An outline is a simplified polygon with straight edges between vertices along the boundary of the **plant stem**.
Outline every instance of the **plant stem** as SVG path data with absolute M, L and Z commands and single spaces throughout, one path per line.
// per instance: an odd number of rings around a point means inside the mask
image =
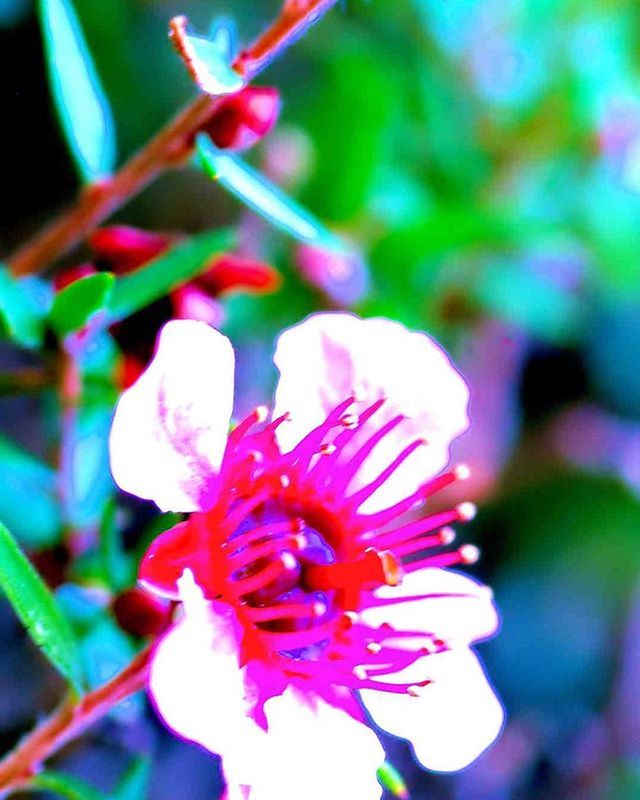
M 110 178 L 89 186 L 81 192 L 75 204 L 11 256 L 8 261 L 13 275 L 20 276 L 38 272 L 79 243 L 97 226 L 155 179 L 163 170 L 183 164 L 192 153 L 194 137 L 211 116 L 222 99 L 202 93 L 172 120 L 118 171 Z M 234 69 L 248 81 L 261 71 L 338 1 L 335 0 L 287 0 L 276 20 L 254 43 L 240 53 L 233 63 Z
M 147 678 L 151 648 L 149 645 L 126 668 L 107 683 L 80 698 L 69 697 L 0 761 L 0 797 L 26 786 L 44 762 L 71 739 L 81 734 L 89 726 L 120 702 L 143 688 Z

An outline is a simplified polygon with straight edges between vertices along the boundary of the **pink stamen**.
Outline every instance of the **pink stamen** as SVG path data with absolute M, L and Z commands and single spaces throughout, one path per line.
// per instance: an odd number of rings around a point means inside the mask
M 406 460 L 420 447 L 427 445 L 427 441 L 423 439 L 417 439 L 405 448 L 394 460 L 375 480 L 352 495 L 348 498 L 356 510 L 366 500 L 377 491 Z
M 232 581 L 232 586 L 237 596 L 246 596 L 266 587 L 280 577 L 283 572 L 295 570 L 298 565 L 294 556 L 289 551 L 283 551 L 278 560 L 272 562 L 259 572 L 252 576 L 235 580 Z
M 253 622 L 264 622 L 282 619 L 319 618 L 327 612 L 327 606 L 321 602 L 317 601 L 309 604 L 300 603 L 298 604 L 285 604 L 261 608 L 251 608 L 246 611 L 247 615 Z

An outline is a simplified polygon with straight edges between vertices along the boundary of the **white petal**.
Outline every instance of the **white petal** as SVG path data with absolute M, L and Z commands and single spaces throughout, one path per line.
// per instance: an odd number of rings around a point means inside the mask
M 355 720 L 341 709 L 332 706 L 316 696 L 310 699 L 294 688 L 289 686 L 283 694 L 267 701 L 265 708 L 268 724 L 267 748 L 261 773 L 255 774 L 250 794 L 251 800 L 361 800 L 380 800 L 381 788 L 376 778 L 376 770 L 384 761 L 384 752 L 375 734 L 365 725 Z
M 254 767 L 252 753 L 263 753 L 265 732 L 253 721 L 244 673 L 239 664 L 239 647 L 240 631 L 231 608 L 221 603 L 207 603 L 187 571 L 180 583 L 181 598 L 184 602 L 184 616 L 160 641 L 153 654 L 149 682 L 150 695 L 158 712 L 167 725 L 179 736 L 198 743 L 210 751 L 222 755 L 225 771 L 229 768 L 238 784 L 251 784 L 251 771 Z
M 372 512 L 406 497 L 422 483 L 439 472 L 448 463 L 450 442 L 467 428 L 468 388 L 439 344 L 423 333 L 410 331 L 400 324 L 386 319 L 363 319 L 344 313 L 314 314 L 298 325 L 282 333 L 278 340 L 274 360 L 281 377 L 276 390 L 274 417 L 289 411 L 293 419 L 278 429 L 279 441 L 284 450 L 290 450 L 313 427 L 321 423 L 332 409 L 353 394 L 357 399 L 355 410 L 362 410 L 384 396 L 388 401 L 353 442 L 352 451 L 379 427 L 401 412 L 408 417 L 377 446 L 351 484 L 352 491 L 371 481 L 412 441 L 424 437 L 429 445 L 418 449 L 362 507 L 364 511 Z
M 504 716 L 503 709 L 487 679 L 479 661 L 469 649 L 461 648 L 423 658 L 410 667 L 393 676 L 394 682 L 416 682 L 430 679 L 434 682 L 421 689 L 418 697 L 372 690 L 362 690 L 361 696 L 374 721 L 384 730 L 410 741 L 418 761 L 426 768 L 439 771 L 456 771 L 469 765 L 496 739 L 502 727 Z
M 227 338 L 201 322 L 182 320 L 167 323 L 161 331 L 154 358 L 136 383 L 123 394 L 116 408 L 110 438 L 111 470 L 116 483 L 124 490 L 143 498 L 154 500 L 162 511 L 197 511 L 223 455 L 233 404 L 234 352 Z
M 395 601 L 388 604 L 373 606 L 362 611 L 362 621 L 375 627 L 388 623 L 397 631 L 418 631 L 429 633 L 450 643 L 467 644 L 492 636 L 499 626 L 499 619 L 490 589 L 467 576 L 454 571 L 432 568 L 425 568 L 404 576 L 402 584 L 396 587 L 383 586 L 373 594 L 378 600 Z

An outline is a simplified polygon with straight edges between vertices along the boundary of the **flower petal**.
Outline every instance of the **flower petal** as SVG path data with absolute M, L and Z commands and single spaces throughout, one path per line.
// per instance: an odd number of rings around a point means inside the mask
M 110 437 L 111 470 L 116 483 L 124 490 L 143 498 L 154 500 L 161 510 L 184 511 L 197 510 L 223 455 L 233 403 L 234 354 L 228 339 L 202 322 L 183 320 L 168 322 L 161 331 L 155 355 L 149 366 L 132 387 L 123 393 L 116 409 Z
M 439 472 L 448 463 L 450 442 L 467 428 L 468 387 L 443 350 L 427 334 L 410 331 L 399 323 L 384 319 L 362 319 L 346 313 L 325 313 L 312 316 L 280 335 L 274 357 L 280 376 L 275 396 L 274 418 L 289 411 L 292 419 L 277 430 L 280 446 L 287 452 L 311 429 L 322 422 L 330 411 L 352 394 L 358 399 L 354 410 L 361 410 L 383 397 L 388 400 L 351 444 L 351 453 L 378 428 L 400 413 L 407 418 L 378 444 L 350 485 L 353 490 L 374 479 L 411 442 L 424 437 L 429 444 L 416 450 L 362 506 L 364 511 L 373 512 L 406 497 L 422 483 Z
M 389 624 L 397 631 L 425 631 L 450 643 L 466 645 L 493 635 L 499 627 L 499 619 L 490 589 L 467 576 L 454 571 L 432 568 L 426 568 L 405 575 L 401 585 L 394 587 L 384 586 L 374 592 L 373 605 L 362 612 L 362 621 L 374 627 Z
M 180 581 L 180 596 L 184 603 L 184 617 L 159 641 L 152 658 L 149 682 L 150 695 L 161 718 L 177 735 L 200 744 L 207 749 L 222 756 L 238 784 L 250 784 L 252 766 L 246 754 L 263 751 L 266 733 L 253 721 L 251 700 L 248 696 L 244 673 L 239 664 L 240 640 L 241 632 L 231 608 L 221 603 L 207 603 L 188 569 Z
M 268 723 L 267 746 L 260 770 L 254 773 L 250 796 L 251 800 L 298 800 L 303 797 L 307 800 L 380 800 L 381 788 L 376 778 L 376 770 L 384 761 L 384 751 L 372 730 L 346 713 L 314 695 L 310 697 L 290 685 L 282 695 L 269 699 L 264 706 Z M 230 780 L 233 775 L 225 769 Z
M 439 771 L 456 771 L 469 765 L 495 740 L 502 728 L 504 713 L 477 657 L 468 649 L 460 648 L 424 657 L 404 670 L 391 676 L 394 682 L 417 682 L 431 679 L 432 683 L 422 688 L 418 697 L 372 690 L 362 690 L 361 696 L 374 721 L 384 730 L 410 741 L 418 761 L 426 768 Z

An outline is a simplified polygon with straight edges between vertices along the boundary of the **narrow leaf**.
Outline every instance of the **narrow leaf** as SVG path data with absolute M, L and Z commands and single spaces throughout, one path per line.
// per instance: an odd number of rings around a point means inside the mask
M 116 279 L 111 298 L 108 304 L 110 322 L 118 321 L 145 307 L 196 276 L 206 268 L 216 256 L 232 248 L 234 243 L 232 232 L 228 229 L 219 229 L 197 235 L 174 246 L 143 267 L 125 276 Z
M 37 279 L 29 278 L 15 279 L 4 266 L 0 265 L 0 327 L 4 329 L 6 335 L 18 344 L 28 348 L 37 348 L 42 342 L 44 327 L 44 318 L 46 314 L 50 298 L 45 284 Z
M 199 134 L 196 140 L 198 152 L 203 169 L 206 173 L 253 210 L 279 229 L 299 240 L 319 247 L 337 250 L 345 249 L 340 239 L 323 226 L 313 215 L 288 196 L 279 188 L 234 155 L 218 150 L 206 134 Z
M 40 0 L 39 7 L 44 39 L 49 78 L 59 118 L 70 149 L 81 177 L 88 183 L 110 174 L 114 166 L 116 157 L 114 126 L 108 102 L 98 77 L 71 0 Z
M 63 337 L 82 328 L 93 315 L 105 306 L 113 287 L 115 277 L 110 273 L 102 272 L 81 278 L 63 289 L 56 297 L 49 315 L 49 322 L 59 336 Z
M 0 523 L 0 584 L 13 608 L 33 639 L 43 651 L 53 665 L 71 684 L 78 691 L 82 690 L 82 671 L 78 647 L 70 627 L 55 599 L 7 529 Z
M 409 796 L 409 792 L 407 786 L 402 777 L 393 765 L 389 762 L 385 761 L 382 766 L 378 768 L 377 775 L 378 779 L 383 788 L 393 795 L 401 800 L 408 800 Z
M 52 792 L 61 797 L 71 800 L 107 800 L 106 795 L 100 792 L 96 789 L 74 777 L 53 771 L 45 771 L 34 777 L 29 787 L 30 788 Z
M 57 495 L 57 478 L 54 470 L 4 437 L 0 436 L 0 516 L 24 545 L 37 549 L 55 545 L 59 541 L 61 530 L 61 517 Z

